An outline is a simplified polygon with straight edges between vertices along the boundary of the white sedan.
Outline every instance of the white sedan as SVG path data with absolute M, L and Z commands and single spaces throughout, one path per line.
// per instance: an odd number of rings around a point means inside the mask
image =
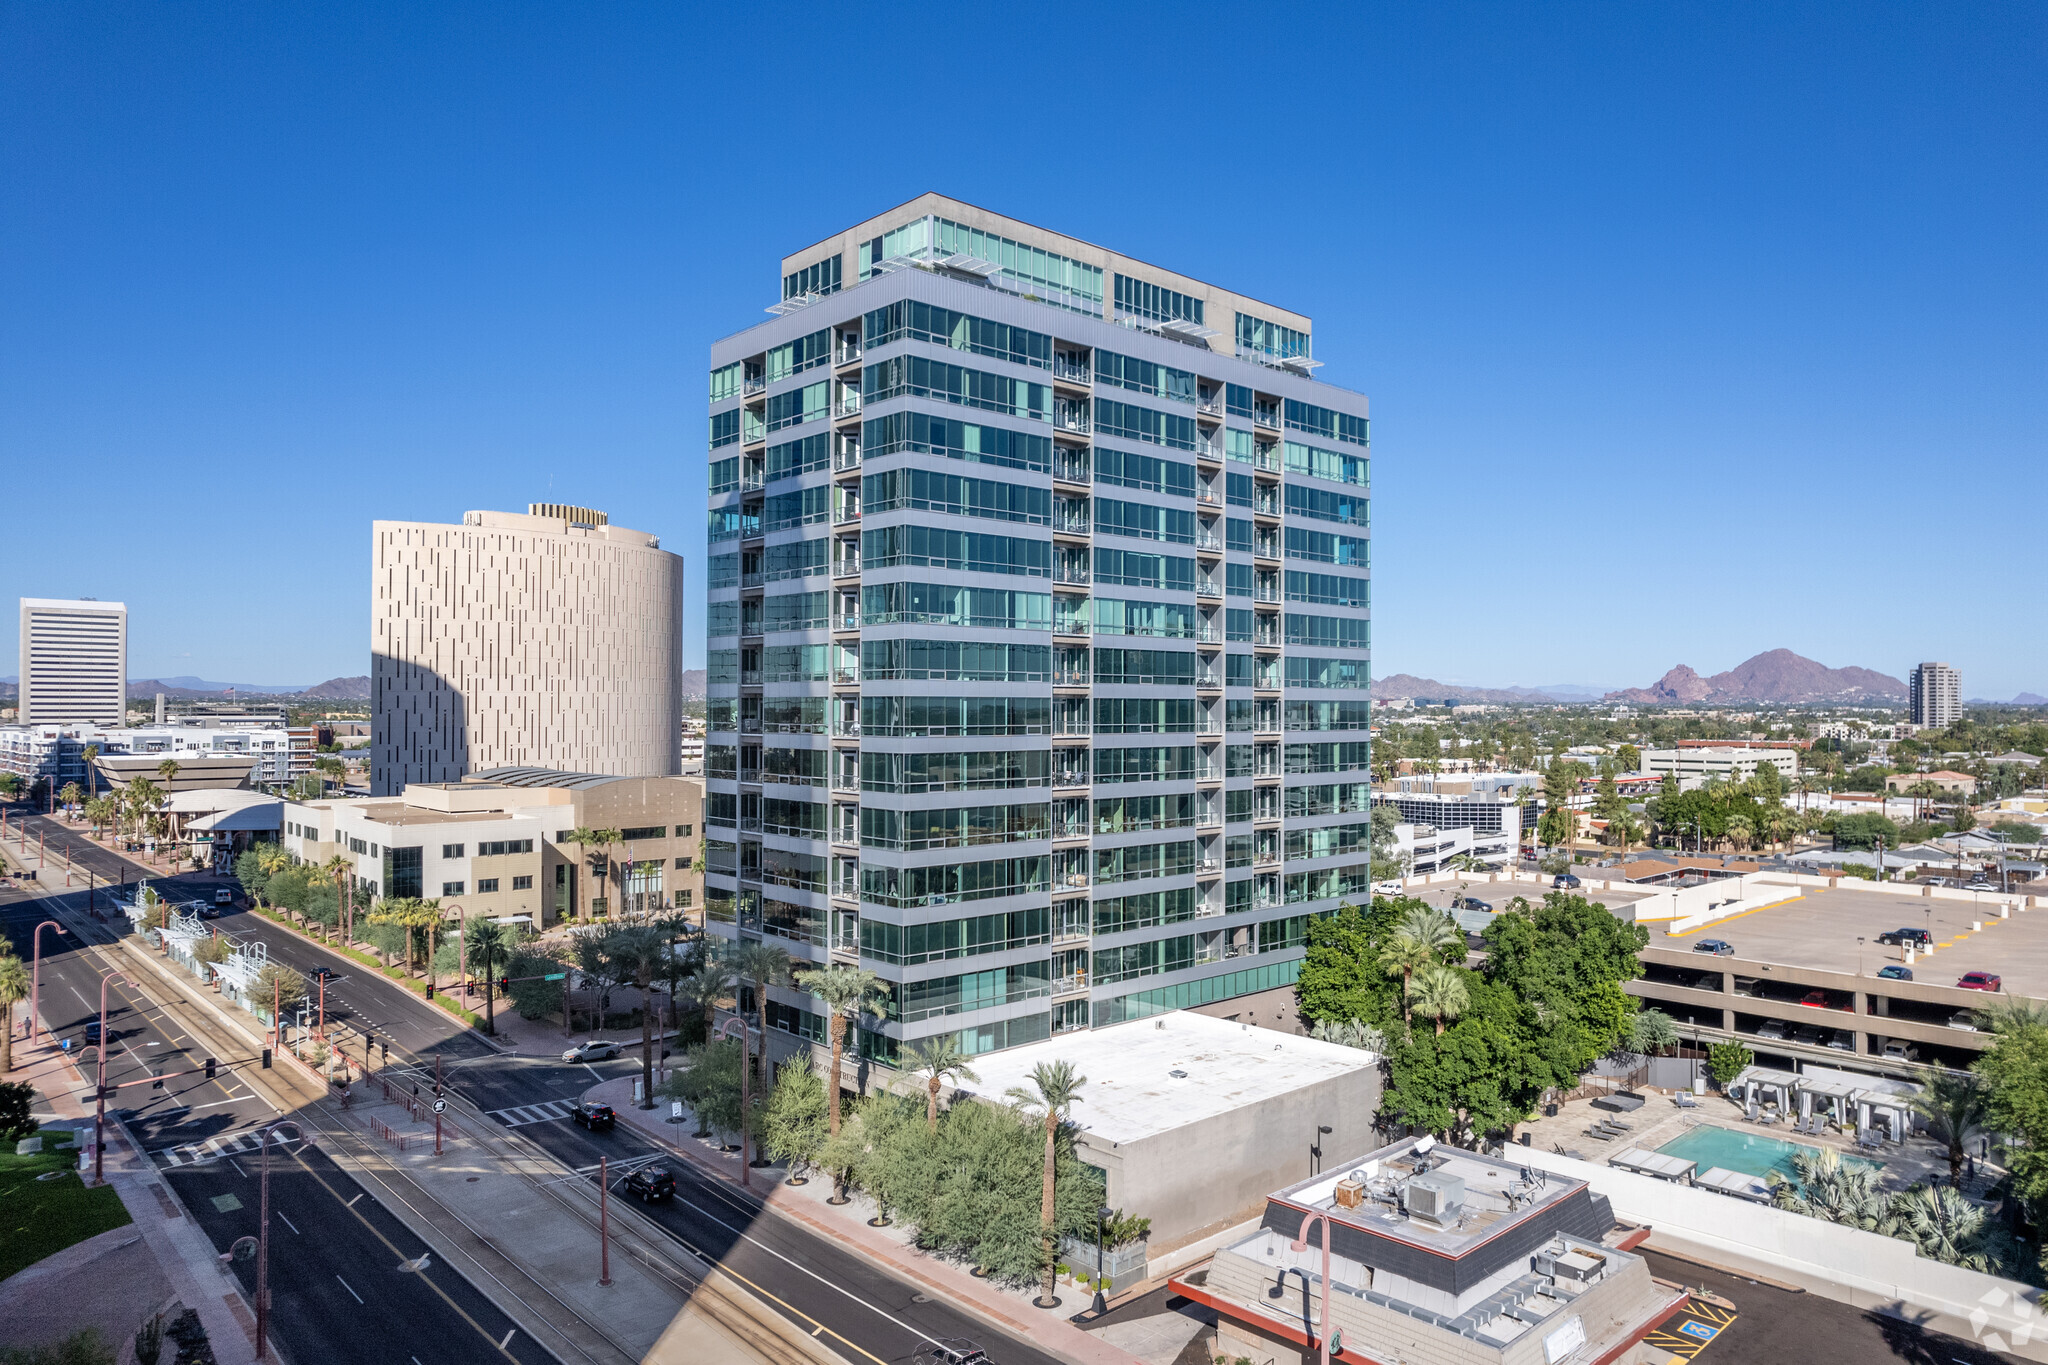
M 622 1047 L 619 1043 L 608 1040 L 589 1040 L 578 1044 L 565 1051 L 562 1055 L 563 1062 L 579 1063 L 610 1059 L 621 1055 Z

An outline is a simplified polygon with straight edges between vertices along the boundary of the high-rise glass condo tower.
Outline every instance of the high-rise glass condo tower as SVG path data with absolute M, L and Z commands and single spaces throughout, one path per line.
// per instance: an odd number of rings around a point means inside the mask
M 1366 399 L 1314 379 L 1310 319 L 1046 230 L 929 194 L 785 259 L 776 317 L 716 343 L 711 355 L 707 915 L 714 934 L 776 942 L 810 962 L 859 962 L 888 981 L 887 1003 L 860 1045 L 886 1061 L 906 1042 L 951 1033 L 971 1052 L 1293 986 L 1309 917 L 1368 894 L 1369 467 Z M 824 1022 L 808 996 L 775 990 L 770 1023 L 818 1039 Z

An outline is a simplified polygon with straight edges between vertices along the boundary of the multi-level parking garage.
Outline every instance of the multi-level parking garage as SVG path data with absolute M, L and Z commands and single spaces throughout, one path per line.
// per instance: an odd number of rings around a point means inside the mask
M 2029 897 L 1911 897 L 1868 889 L 1786 888 L 1796 898 L 1680 934 L 1651 923 L 1642 979 L 1629 984 L 1632 992 L 1672 1014 L 1686 1036 L 1709 1041 L 1737 1037 L 1767 1064 L 1787 1065 L 1801 1060 L 1866 1069 L 1911 1069 L 1918 1064 L 1964 1068 L 1991 1043 L 1981 1014 L 1998 997 L 1956 985 L 1966 972 L 1988 972 L 1999 976 L 2003 995 L 2048 1001 L 2048 903 L 2038 909 Z M 1900 929 L 1926 930 L 1934 950 L 1915 952 L 1909 966 L 1904 946 L 1879 942 L 1879 936 Z M 1699 950 L 1709 940 L 1725 941 L 1734 951 L 1724 956 Z M 1911 971 L 1911 980 L 1879 976 L 1889 966 Z

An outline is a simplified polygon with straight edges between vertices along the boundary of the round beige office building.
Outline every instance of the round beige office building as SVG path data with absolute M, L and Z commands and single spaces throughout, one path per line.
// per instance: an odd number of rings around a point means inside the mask
M 372 789 L 378 795 L 396 794 L 409 782 L 455 782 L 467 773 L 501 767 L 530 767 L 628 777 L 674 775 L 680 768 L 683 559 L 662 549 L 655 535 L 611 525 L 605 513 L 572 506 L 533 503 L 526 514 L 467 511 L 461 525 L 377 520 L 373 525 L 372 698 L 374 721 Z

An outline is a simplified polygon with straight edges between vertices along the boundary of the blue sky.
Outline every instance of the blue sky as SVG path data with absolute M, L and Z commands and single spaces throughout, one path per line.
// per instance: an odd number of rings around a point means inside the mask
M 1323 377 L 1373 398 L 1377 669 L 1476 683 L 1647 683 L 1681 660 L 1709 674 L 1773 646 L 1900 675 L 1922 657 L 1955 662 L 1972 697 L 2048 691 L 2048 654 L 2033 628 L 2042 457 L 2048 11 L 2033 5 L 1091 6 L 1051 12 L 954 5 L 941 14 L 774 6 L 0 6 L 0 456 L 11 513 L 0 541 L 0 595 L 117 597 L 130 603 L 132 672 L 289 684 L 367 671 L 369 523 L 558 499 L 601 507 L 691 560 L 690 665 L 700 664 L 707 345 L 765 315 L 780 254 L 931 188 L 1311 313 Z M 13 671 L 15 616 L 7 611 L 0 664 Z

